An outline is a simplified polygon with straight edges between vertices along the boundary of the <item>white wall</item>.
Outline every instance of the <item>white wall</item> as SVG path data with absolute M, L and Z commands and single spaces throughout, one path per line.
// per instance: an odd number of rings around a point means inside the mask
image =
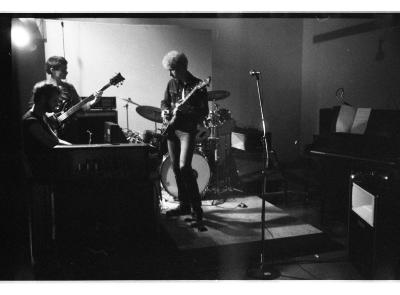
M 219 101 L 220 107 L 230 110 L 237 125 L 241 127 L 253 127 L 261 129 L 261 120 L 255 81 L 248 73 L 250 69 L 260 70 L 262 74 L 261 86 L 263 90 L 264 104 L 268 129 L 272 133 L 273 141 L 273 146 L 282 161 L 291 161 L 297 158 L 299 151 L 299 146 L 294 143 L 299 138 L 300 132 L 301 67 L 302 49 L 303 20 L 294 18 L 226 18 L 222 17 L 218 18 L 156 18 L 91 18 L 86 21 L 121 24 L 176 25 L 183 29 L 210 30 L 212 37 L 210 45 L 212 49 L 212 73 L 213 81 L 212 86 L 214 90 L 227 90 L 232 94 L 227 99 Z
M 169 51 L 174 49 L 184 51 L 189 58 L 189 69 L 196 76 L 203 79 L 211 75 L 211 32 L 206 30 L 198 30 L 166 25 L 143 25 L 117 24 L 77 21 L 64 21 L 64 34 L 65 56 L 68 61 L 68 75 L 67 80 L 75 86 L 80 96 L 88 96 L 109 82 L 110 78 L 119 72 L 126 78 L 123 85 L 118 88 L 112 86 L 104 92 L 104 96 L 117 96 L 118 121 L 121 127 L 126 128 L 126 110 L 123 106 L 127 103 L 118 98 L 130 98 L 138 104 L 160 107 L 160 101 L 163 97 L 166 85 L 169 79 L 169 72 L 164 69 L 161 62 L 164 55 Z M 55 55 L 63 55 L 63 39 L 61 21 L 47 20 L 46 25 L 47 41 L 45 45 L 46 58 Z M 136 105 L 129 105 L 129 128 L 142 132 L 146 129 L 154 130 L 154 123 L 136 114 Z

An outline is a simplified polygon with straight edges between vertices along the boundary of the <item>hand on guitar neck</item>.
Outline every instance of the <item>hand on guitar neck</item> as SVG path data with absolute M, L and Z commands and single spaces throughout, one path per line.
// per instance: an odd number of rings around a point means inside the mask
M 86 104 L 85 106 L 87 106 L 87 109 L 90 109 L 91 106 L 99 102 L 100 101 L 103 94 L 103 91 L 99 90 L 101 91 L 97 91 L 93 94 L 90 96 L 93 96 L 93 99 Z
M 86 104 L 90 103 L 91 106 L 98 101 L 102 95 L 105 90 L 111 86 L 119 86 L 126 79 L 119 73 L 112 77 L 109 82 L 100 89 L 93 94 L 74 105 L 67 110 L 58 114 L 54 114 L 50 118 L 51 124 L 54 129 L 60 129 L 68 118 L 70 118 L 73 114 L 81 109 L 84 109 Z

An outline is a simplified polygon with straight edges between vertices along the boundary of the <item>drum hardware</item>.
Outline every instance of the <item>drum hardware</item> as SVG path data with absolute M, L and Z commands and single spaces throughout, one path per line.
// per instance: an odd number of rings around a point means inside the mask
M 208 139 L 209 143 L 207 154 L 209 156 L 209 160 L 213 173 L 213 180 L 209 188 L 209 192 L 221 200 L 221 196 L 226 196 L 238 193 L 243 193 L 243 191 L 233 187 L 234 183 L 238 180 L 233 173 L 237 173 L 231 153 L 231 142 L 230 137 L 231 131 L 225 135 L 226 131 L 223 127 L 225 123 L 231 119 L 230 117 L 222 123 L 222 124 L 216 120 L 208 120 L 210 132 L 210 135 Z M 209 118 L 217 113 L 218 105 L 214 104 L 211 112 L 211 116 Z M 231 113 L 226 109 L 226 115 Z M 227 135 L 229 139 L 227 142 Z
M 130 129 L 129 126 L 129 104 L 134 104 L 132 105 L 141 106 L 130 99 L 132 98 L 126 98 L 128 99 L 123 98 L 119 98 L 122 100 L 126 102 L 126 103 L 123 107 L 125 108 L 126 116 L 126 126 L 127 126 L 123 132 L 124 132 L 125 136 L 130 143 L 141 143 L 144 141 L 142 141 L 138 132 Z
M 140 132 L 133 130 L 126 130 L 128 131 L 124 131 L 124 133 L 129 143 L 141 143 L 146 144 L 151 147 L 153 148 L 157 148 L 156 146 L 150 143 L 145 142 L 143 138 L 140 134 Z
M 221 108 L 219 108 L 219 105 L 213 101 L 211 107 L 211 109 L 206 120 L 206 124 L 209 128 L 222 126 L 226 121 L 231 119 L 231 114 L 229 110 Z
M 122 100 L 128 103 L 135 104 L 133 105 L 139 106 L 140 106 L 140 105 L 132 101 L 131 98 L 126 98 L 128 99 L 123 98 L 119 98 Z
M 88 140 L 88 144 L 91 144 L 92 142 L 92 137 L 93 133 L 88 129 L 87 131 L 86 129 L 86 133 L 88 133 L 89 139 Z
M 213 90 L 215 91 L 210 91 L 207 93 L 208 97 L 208 101 L 215 101 L 227 98 L 229 95 L 230 97 L 230 93 L 229 91 L 221 90 Z

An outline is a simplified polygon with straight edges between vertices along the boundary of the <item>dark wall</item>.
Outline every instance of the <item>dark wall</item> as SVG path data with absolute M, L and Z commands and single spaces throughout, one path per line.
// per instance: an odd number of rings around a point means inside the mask
M 20 115 L 20 108 L 19 101 L 15 96 L 18 92 L 18 87 L 12 83 L 13 81 L 10 32 L 11 28 L 11 18 L 6 16 L 0 16 L 0 69 L 2 84 L 1 98 L 2 104 L 0 111 L 0 133 L 1 137 L 0 158 L 0 166 L 2 169 L 0 184 L 0 241 L 0 279 L 12 279 L 14 274 L 14 265 L 23 250 L 26 230 L 24 216 L 24 201 L 21 184 L 22 184 L 21 140 Z
M 28 102 L 31 95 L 32 89 L 35 83 L 46 79 L 45 66 L 45 58 L 44 41 L 41 37 L 40 39 L 36 39 L 35 44 L 31 47 L 27 49 L 12 47 L 12 55 L 14 64 L 14 68 L 16 71 L 16 75 L 15 79 L 18 86 L 18 92 L 17 96 L 20 104 L 21 115 L 27 111 L 28 107 Z
M 393 14 L 383 14 L 367 18 L 362 16 L 355 18 L 346 17 L 338 18 L 312 18 L 304 20 L 302 72 L 301 125 L 301 137 L 303 144 L 311 143 L 313 134 L 318 134 L 318 117 L 319 109 L 333 106 L 338 104 L 335 95 L 336 90 L 341 87 L 345 89 L 345 101 L 357 107 L 370 107 L 376 109 L 400 109 L 400 29 L 394 20 L 400 16 Z M 320 42 L 314 42 L 314 37 L 335 32 L 334 38 Z

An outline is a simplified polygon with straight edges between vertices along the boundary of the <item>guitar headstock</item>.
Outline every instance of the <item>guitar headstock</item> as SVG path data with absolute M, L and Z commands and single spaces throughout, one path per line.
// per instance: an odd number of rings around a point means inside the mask
M 110 80 L 110 84 L 118 87 L 118 86 L 122 84 L 122 82 L 126 79 L 119 73 L 117 74 L 113 77 Z

